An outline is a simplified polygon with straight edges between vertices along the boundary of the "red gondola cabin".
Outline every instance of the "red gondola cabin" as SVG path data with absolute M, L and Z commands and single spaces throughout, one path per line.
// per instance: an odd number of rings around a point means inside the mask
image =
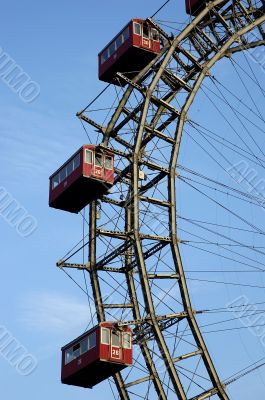
M 117 81 L 119 80 L 113 81 L 117 72 L 121 72 L 129 78 L 131 79 L 137 75 L 145 66 L 159 54 L 161 49 L 160 44 L 160 36 L 157 30 L 152 27 L 147 21 L 140 19 L 132 19 L 124 28 L 98 55 L 99 61 L 99 79 L 106 82 L 122 85 L 124 83 Z
M 62 348 L 62 366 L 61 377 L 62 383 L 86 388 L 90 388 L 115 374 L 128 366 L 132 365 L 132 332 L 130 328 L 126 326 L 117 329 L 112 322 L 102 322 L 97 326 L 82 335 Z
M 201 12 L 203 8 L 205 8 L 206 3 L 210 3 L 212 1 L 210 0 L 186 0 L 186 10 L 187 14 L 191 15 L 196 16 Z M 228 1 L 226 0 L 225 0 L 224 1 L 215 8 L 219 9 L 225 3 Z
M 50 177 L 49 206 L 54 208 L 76 213 L 83 209 L 88 204 L 92 201 L 97 199 L 102 195 L 107 193 L 114 181 L 114 155 L 109 149 L 105 149 L 92 145 L 84 145 L 62 166 Z
M 195 16 L 199 14 L 204 7 L 206 2 L 205 0 L 186 0 L 186 10 L 187 14 L 189 14 Z

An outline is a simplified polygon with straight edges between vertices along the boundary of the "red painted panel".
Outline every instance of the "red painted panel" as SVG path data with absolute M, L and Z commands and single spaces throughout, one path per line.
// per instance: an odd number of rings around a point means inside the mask
M 113 154 L 107 153 L 106 152 L 105 157 L 111 157 L 112 161 L 112 165 L 111 169 L 109 169 L 105 167 L 104 169 L 104 179 L 107 183 L 112 184 L 113 184 L 114 180 L 114 158 Z M 106 167 L 105 162 L 105 161 L 104 160 L 104 164 Z
M 84 145 L 83 160 L 84 158 L 83 167 L 83 175 L 87 177 L 94 177 L 95 179 L 99 179 L 109 184 L 113 184 L 114 180 L 114 157 L 112 152 L 108 151 L 108 149 L 102 152 L 103 156 L 103 165 L 104 166 L 100 167 L 95 166 L 95 153 L 96 149 L 94 145 L 92 149 L 92 147 L 87 145 L 85 147 Z M 86 163 L 85 160 L 85 150 L 88 149 L 93 151 L 93 153 L 92 164 Z M 111 156 L 113 160 L 112 165 L 112 170 L 105 168 L 105 157 L 107 156 Z
M 156 41 L 150 38 L 149 39 L 147 38 L 142 37 L 142 35 L 133 34 L 133 45 L 137 47 L 145 49 L 155 53 L 159 54 L 161 49 L 160 40 Z M 133 20 L 137 22 L 141 21 L 141 25 L 142 27 L 143 20 Z
M 134 34 L 133 37 L 133 45 L 139 47 L 143 46 L 142 45 L 142 37 L 140 35 Z
M 152 46 L 153 46 L 152 48 L 154 52 L 159 54 L 161 50 L 161 48 L 160 41 L 153 41 Z
M 88 145 L 84 145 L 83 148 L 83 175 L 86 177 L 91 177 L 92 175 L 93 163 L 93 159 L 95 150 L 95 146 Z M 92 164 L 86 163 L 85 155 L 86 149 L 91 150 L 92 154 Z
M 104 180 L 104 167 L 94 165 L 94 167 L 92 171 L 92 176 L 96 178 L 97 179 Z
M 123 350 L 121 347 L 117 346 L 111 346 L 111 355 L 110 357 L 111 361 L 118 362 L 124 363 Z
M 100 359 L 103 360 L 109 361 L 110 357 L 110 345 L 106 344 L 102 344 L 101 342 L 100 347 Z
M 150 39 L 146 38 L 142 38 L 142 47 L 148 49 L 148 50 L 152 50 L 152 41 Z
M 112 362 L 121 363 L 128 365 L 132 365 L 132 352 L 133 354 L 132 343 L 131 343 L 131 349 L 124 348 L 122 345 L 123 341 L 123 336 L 119 347 L 117 346 L 111 346 L 111 341 L 109 345 L 101 343 L 100 346 L 100 358 L 106 360 L 108 360 Z M 132 330 L 128 327 L 123 327 L 121 332 L 120 330 L 121 336 L 124 332 L 132 334 Z M 105 325 L 105 323 L 104 322 L 104 327 L 108 327 L 110 330 L 110 334 L 114 326 L 111 324 Z

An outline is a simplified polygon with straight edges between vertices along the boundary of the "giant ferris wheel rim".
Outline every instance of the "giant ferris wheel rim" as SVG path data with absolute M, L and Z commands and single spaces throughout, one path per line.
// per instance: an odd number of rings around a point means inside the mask
M 248 44 L 242 42 L 242 36 L 263 25 L 265 21 L 264 7 L 257 11 L 256 16 L 253 10 L 248 11 L 241 0 L 231 1 L 216 0 L 208 3 L 203 11 L 175 38 L 168 41 L 161 54 L 142 71 L 132 81 L 119 73 L 119 79 L 126 79 L 128 86 L 107 126 L 101 132 L 103 136 L 103 145 L 108 146 L 110 139 L 116 140 L 121 146 L 126 146 L 126 141 L 119 141 L 119 130 L 116 125 L 123 126 L 119 119 L 124 111 L 127 101 L 134 90 L 138 91 L 144 98 L 139 109 L 141 114 L 138 120 L 138 126 L 133 147 L 130 151 L 131 155 L 130 168 L 132 174 L 131 181 L 132 186 L 131 199 L 127 205 L 127 232 L 132 241 L 129 245 L 134 249 L 144 303 L 151 322 L 151 328 L 160 349 L 175 391 L 179 399 L 186 400 L 187 398 L 179 376 L 175 369 L 159 326 L 149 285 L 149 280 L 145 265 L 145 256 L 141 243 L 142 238 L 139 231 L 139 193 L 138 176 L 139 165 L 144 164 L 141 153 L 148 140 L 148 135 L 144 138 L 149 104 L 153 102 L 157 105 L 157 110 L 152 127 L 154 134 L 159 134 L 155 130 L 159 120 L 159 116 L 165 109 L 169 115 L 174 112 L 177 123 L 176 130 L 167 172 L 160 171 L 161 179 L 168 175 L 168 190 L 170 241 L 171 250 L 178 276 L 178 282 L 187 320 L 213 386 L 192 399 L 202 400 L 215 395 L 224 400 L 228 398 L 224 385 L 220 380 L 203 339 L 192 308 L 181 259 L 177 234 L 176 213 L 176 169 L 183 130 L 186 122 L 188 112 L 205 78 L 214 66 L 230 52 L 243 51 L 249 49 Z M 154 94 L 158 83 L 175 53 L 184 54 L 191 65 L 194 60 L 193 86 L 189 85 L 189 80 L 182 80 L 182 87 L 188 89 L 192 88 L 188 94 L 185 102 L 177 113 L 170 104 L 178 92 L 173 89 L 166 99 L 157 99 Z M 97 270 L 93 269 L 93 265 L 97 264 L 95 243 L 96 239 L 96 206 L 94 202 L 90 208 L 90 272 L 92 288 L 99 320 L 104 320 L 104 310 Z M 196 34 L 205 39 L 211 49 L 210 55 L 206 53 L 199 61 L 183 47 L 183 42 Z M 141 342 L 141 350 L 158 396 L 162 399 L 168 399 L 148 348 Z M 224 18 L 221 13 L 224 8 L 232 10 L 237 6 L 245 18 L 245 26 L 238 27 L 229 25 L 229 18 Z M 207 39 L 207 31 L 208 26 L 215 23 L 221 25 L 226 33 L 226 41 L 213 43 L 213 37 Z M 129 385 L 124 383 L 121 374 L 116 374 L 115 381 L 121 399 L 130 399 L 130 395 L 127 389 Z M 155 64 L 159 65 L 148 87 L 140 85 Z M 136 295 L 134 280 L 129 271 L 126 279 L 131 297 Z M 133 299 L 133 312 L 136 317 L 140 315 L 137 300 Z M 136 114 L 134 110 L 127 114 L 126 120 L 134 119 Z M 207 21 L 207 15 L 212 12 L 213 19 Z M 96 126 L 92 120 L 83 118 L 91 125 Z M 219 5 L 225 4 L 222 9 L 215 9 Z M 234 43 L 240 44 L 233 48 Z M 82 119 L 82 113 L 77 116 Z M 132 204 L 132 211 L 128 210 Z

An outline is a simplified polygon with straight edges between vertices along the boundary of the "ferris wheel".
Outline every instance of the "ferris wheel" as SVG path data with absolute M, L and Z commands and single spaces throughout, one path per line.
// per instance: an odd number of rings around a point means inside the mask
M 239 126 L 245 116 L 249 121 L 264 130 L 264 118 L 258 107 L 251 107 L 234 93 L 232 87 L 224 87 L 213 72 L 226 62 L 243 69 L 243 65 L 237 63 L 237 56 L 263 47 L 265 43 L 265 2 L 260 0 L 234 0 L 194 1 L 186 0 L 186 6 L 191 21 L 176 34 L 169 33 L 166 24 L 152 18 L 131 20 L 99 54 L 99 78 L 109 84 L 101 94 L 112 104 L 103 113 L 100 109 L 101 123 L 94 118 L 98 111 L 91 108 L 98 98 L 77 115 L 87 132 L 90 143 L 83 146 L 60 168 L 50 177 L 50 206 L 75 213 L 81 212 L 83 219 L 83 237 L 80 243 L 56 264 L 65 272 L 83 274 L 85 285 L 82 289 L 87 295 L 91 316 L 86 332 L 63 348 L 63 383 L 86 387 L 90 387 L 110 377 L 111 396 L 124 400 L 135 399 L 160 399 L 201 400 L 209 398 L 229 399 L 227 385 L 259 366 L 255 364 L 228 379 L 221 377 L 198 320 L 202 316 L 215 310 L 194 308 L 189 289 L 194 279 L 203 286 L 207 279 L 201 277 L 195 279 L 186 272 L 187 263 L 196 260 L 197 254 L 191 255 L 187 246 L 213 254 L 212 246 L 218 246 L 219 256 L 227 261 L 244 262 L 261 268 L 262 260 L 250 261 L 249 253 L 232 254 L 231 245 L 241 246 L 246 234 L 263 233 L 256 222 L 250 221 L 222 197 L 215 196 L 216 192 L 231 193 L 239 199 L 260 205 L 259 195 L 238 190 L 216 178 L 183 164 L 180 148 L 189 161 L 189 151 L 195 157 L 196 144 L 215 162 L 220 165 L 228 147 L 262 167 L 263 155 L 262 147 L 253 136 L 233 142 L 232 138 L 221 138 L 198 121 L 192 107 L 203 93 L 213 103 L 211 96 L 216 96 L 224 105 L 224 109 L 218 110 L 237 137 L 239 131 L 249 130 L 246 122 Z M 226 223 L 213 224 L 195 216 L 187 217 L 182 210 L 198 207 L 198 200 L 202 197 L 208 200 L 201 213 L 212 216 L 215 211 L 208 204 L 212 204 L 230 217 L 229 235 L 222 230 Z M 226 179 L 234 178 L 235 169 L 226 164 Z M 86 369 L 91 361 L 87 355 L 90 350 L 92 359 L 97 362 L 90 370 Z M 233 302 L 227 307 L 230 311 L 245 304 Z M 212 239 L 216 233 L 229 245 Z M 232 113 L 237 123 L 237 131 L 231 123 Z M 239 105 L 232 109 L 229 96 Z M 207 230 L 208 238 L 201 237 L 201 229 Z M 97 341 L 103 346 L 96 357 Z M 190 137 L 188 150 L 182 142 Z M 205 80 L 210 80 L 212 86 L 205 87 Z M 253 85 L 259 85 L 249 73 Z M 244 250 L 251 251 L 250 246 L 244 244 Z M 192 223 L 192 231 L 188 230 L 187 225 Z M 241 225 L 232 226 L 238 219 Z M 249 142 L 260 151 L 255 152 Z M 222 122 L 216 117 L 216 126 Z M 199 134 L 205 141 L 200 143 Z M 260 248 L 255 250 L 262 256 Z M 214 91 L 217 86 L 223 90 Z M 204 109 L 203 118 L 208 114 Z

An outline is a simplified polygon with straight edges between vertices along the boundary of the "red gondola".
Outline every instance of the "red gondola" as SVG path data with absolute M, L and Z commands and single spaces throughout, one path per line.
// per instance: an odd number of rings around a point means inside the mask
M 49 206 L 54 208 L 76 213 L 83 209 L 88 204 L 92 201 L 97 199 L 102 195 L 107 193 L 114 181 L 114 156 L 112 151 L 95 145 L 84 145 L 62 166 L 50 177 Z
M 189 14 L 195 16 L 199 14 L 204 7 L 206 2 L 205 0 L 186 0 L 186 10 L 187 14 Z
M 62 383 L 86 388 L 90 388 L 99 383 L 132 364 L 132 330 L 126 326 L 118 328 L 111 322 L 102 322 L 97 326 L 82 335 L 62 348 L 62 366 L 61 377 Z
M 157 30 L 152 27 L 147 21 L 140 19 L 132 19 L 124 28 L 98 55 L 99 61 L 99 79 L 106 82 L 124 85 L 117 80 L 113 82 L 116 72 L 121 72 L 131 79 L 137 75 L 139 71 L 143 69 L 153 59 L 159 54 L 161 49 L 160 44 L 160 36 Z
M 210 0 L 186 0 L 186 10 L 187 14 L 191 15 L 196 16 L 201 12 L 203 8 L 205 8 L 206 3 L 208 3 L 212 1 Z M 215 8 L 219 9 L 223 4 L 227 2 L 227 0 L 225 0 Z

